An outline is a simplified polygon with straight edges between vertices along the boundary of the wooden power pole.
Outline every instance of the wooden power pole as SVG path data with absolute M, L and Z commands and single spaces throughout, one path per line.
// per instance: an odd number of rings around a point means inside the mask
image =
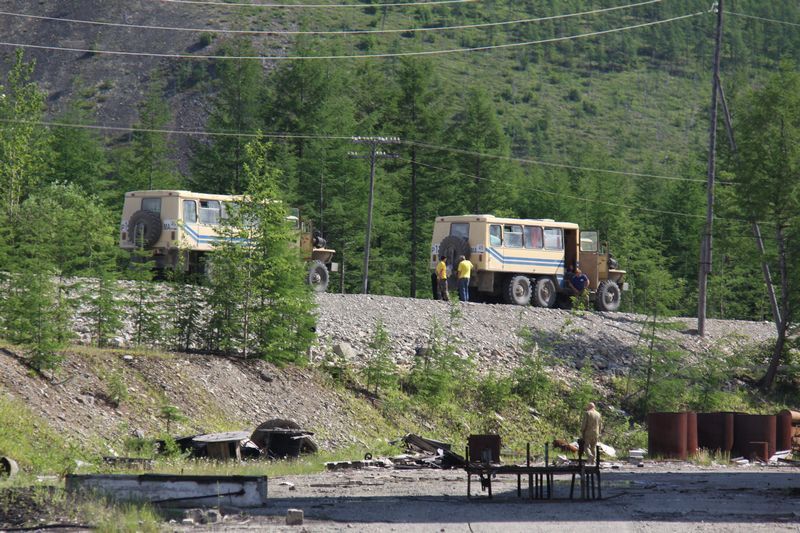
M 723 18 L 723 0 L 717 0 L 716 5 L 717 19 L 715 41 L 715 47 L 712 80 L 712 90 L 707 181 L 707 209 L 705 225 L 701 248 L 699 269 L 698 312 L 698 335 L 704 336 L 707 310 L 707 284 L 712 265 L 712 238 L 714 211 L 714 196 L 716 156 L 717 125 L 720 61 Z
M 354 158 L 369 159 L 370 163 L 369 195 L 367 224 L 364 251 L 364 260 L 362 280 L 362 290 L 363 294 L 368 294 L 368 274 L 371 240 L 371 232 L 373 216 L 375 173 L 377 159 L 398 158 L 397 154 L 391 154 L 380 151 L 379 148 L 381 144 L 396 144 L 400 142 L 399 138 L 395 137 L 355 137 L 351 140 L 357 144 L 365 144 L 369 146 L 370 150 L 369 154 L 360 154 L 351 152 L 349 155 Z

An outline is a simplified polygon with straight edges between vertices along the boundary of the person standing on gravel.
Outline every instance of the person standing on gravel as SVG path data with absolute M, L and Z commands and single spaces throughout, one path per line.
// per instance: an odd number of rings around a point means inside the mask
M 449 301 L 447 277 L 447 267 L 446 263 L 447 259 L 446 256 L 440 256 L 440 261 L 436 267 L 437 290 L 438 290 L 439 299 L 446 301 Z
M 601 415 L 596 409 L 594 403 L 591 402 L 586 405 L 586 410 L 583 415 L 581 426 L 581 435 L 588 460 L 593 463 L 595 460 L 595 454 L 597 443 L 601 428 Z
M 471 271 L 474 265 L 462 254 L 459 258 L 458 269 L 457 267 L 458 285 L 459 299 L 464 302 L 469 301 L 469 283 L 471 275 Z

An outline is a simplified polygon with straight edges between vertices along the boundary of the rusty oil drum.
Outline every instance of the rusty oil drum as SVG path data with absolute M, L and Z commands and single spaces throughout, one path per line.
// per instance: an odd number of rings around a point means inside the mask
M 788 410 L 782 410 L 777 414 L 776 441 L 776 447 L 778 451 L 788 450 L 792 450 L 792 438 L 794 433 L 793 420 L 794 419 L 793 412 Z M 795 414 L 800 415 L 800 413 L 796 413 Z
M 687 429 L 688 417 L 686 412 L 661 412 L 659 413 L 649 413 L 647 417 L 648 429 L 648 454 L 652 457 L 672 458 L 685 460 L 688 456 L 687 444 L 688 440 L 688 433 Z
M 736 413 L 732 412 L 715 412 L 711 413 L 697 413 L 697 421 L 698 447 L 710 450 L 719 450 L 723 452 L 731 452 L 734 444 L 734 418 Z
M 737 413 L 734 418 L 734 454 L 743 455 L 752 449 L 750 442 L 766 442 L 768 446 L 768 455 L 771 456 L 776 452 L 776 427 L 777 417 L 774 415 L 757 415 Z
M 698 424 L 697 426 L 698 414 L 695 412 L 687 412 L 687 454 L 690 456 L 696 454 L 699 446 L 698 439 Z

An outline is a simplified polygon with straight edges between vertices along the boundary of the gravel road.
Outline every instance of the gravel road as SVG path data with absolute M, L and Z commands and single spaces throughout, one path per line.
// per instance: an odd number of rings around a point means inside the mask
M 569 501 L 569 477 L 557 478 L 553 500 L 537 501 L 516 498 L 516 478 L 498 476 L 494 483 L 494 498 L 490 501 L 477 483 L 472 484 L 472 499 L 466 497 L 466 474 L 460 470 L 445 471 L 419 470 L 414 471 L 366 470 L 273 478 L 269 480 L 269 502 L 266 507 L 251 511 L 249 518 L 225 520 L 224 531 L 298 531 L 284 525 L 284 517 L 288 508 L 301 508 L 306 516 L 303 530 L 310 532 L 353 531 L 386 532 L 487 532 L 572 531 L 631 532 L 704 531 L 713 532 L 744 531 L 767 532 L 800 530 L 800 514 L 797 510 L 797 496 L 800 491 L 797 470 L 790 467 L 699 467 L 685 463 L 649 463 L 643 468 L 622 467 L 618 470 L 605 470 L 603 477 L 603 501 Z

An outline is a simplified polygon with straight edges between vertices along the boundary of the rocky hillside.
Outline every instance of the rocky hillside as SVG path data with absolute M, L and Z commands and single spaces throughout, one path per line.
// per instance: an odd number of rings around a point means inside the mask
M 262 361 L 245 361 L 207 355 L 154 353 L 123 347 L 107 351 L 79 345 L 67 351 L 62 370 L 54 376 L 33 375 L 13 347 L 0 348 L 0 406 L 16 405 L 31 412 L 29 418 L 104 454 L 118 453 L 125 439 L 134 435 L 157 436 L 167 429 L 160 408 L 174 404 L 188 419 L 170 428 L 174 434 L 249 429 L 270 418 L 291 418 L 316 433 L 322 447 L 328 449 L 396 437 L 402 432 L 431 430 L 424 421 L 406 420 L 390 423 L 373 404 L 334 384 L 317 366 L 279 368 Z M 318 298 L 318 345 L 312 351 L 313 362 L 319 362 L 326 353 L 341 352 L 357 367 L 369 354 L 368 344 L 378 321 L 382 322 L 390 335 L 398 363 L 406 364 L 429 343 L 432 326 L 437 320 L 445 329 L 451 328 L 463 355 L 475 355 L 480 370 L 508 371 L 518 363 L 522 350 L 517 331 L 529 327 L 540 344 L 549 346 L 564 364 L 552 372 L 568 374 L 587 357 L 600 372 L 598 377 L 624 371 L 632 363 L 645 317 L 625 314 L 577 313 L 567 311 L 484 304 L 458 304 L 461 313 L 451 324 L 451 308 L 444 302 L 379 296 L 322 294 Z M 692 319 L 673 319 L 671 328 L 661 329 L 659 335 L 698 356 L 713 348 L 735 348 L 769 340 L 775 331 L 770 323 L 710 321 L 706 338 L 694 336 Z M 121 388 L 126 398 L 115 402 Z M 122 334 L 118 340 L 123 343 L 130 334 Z

